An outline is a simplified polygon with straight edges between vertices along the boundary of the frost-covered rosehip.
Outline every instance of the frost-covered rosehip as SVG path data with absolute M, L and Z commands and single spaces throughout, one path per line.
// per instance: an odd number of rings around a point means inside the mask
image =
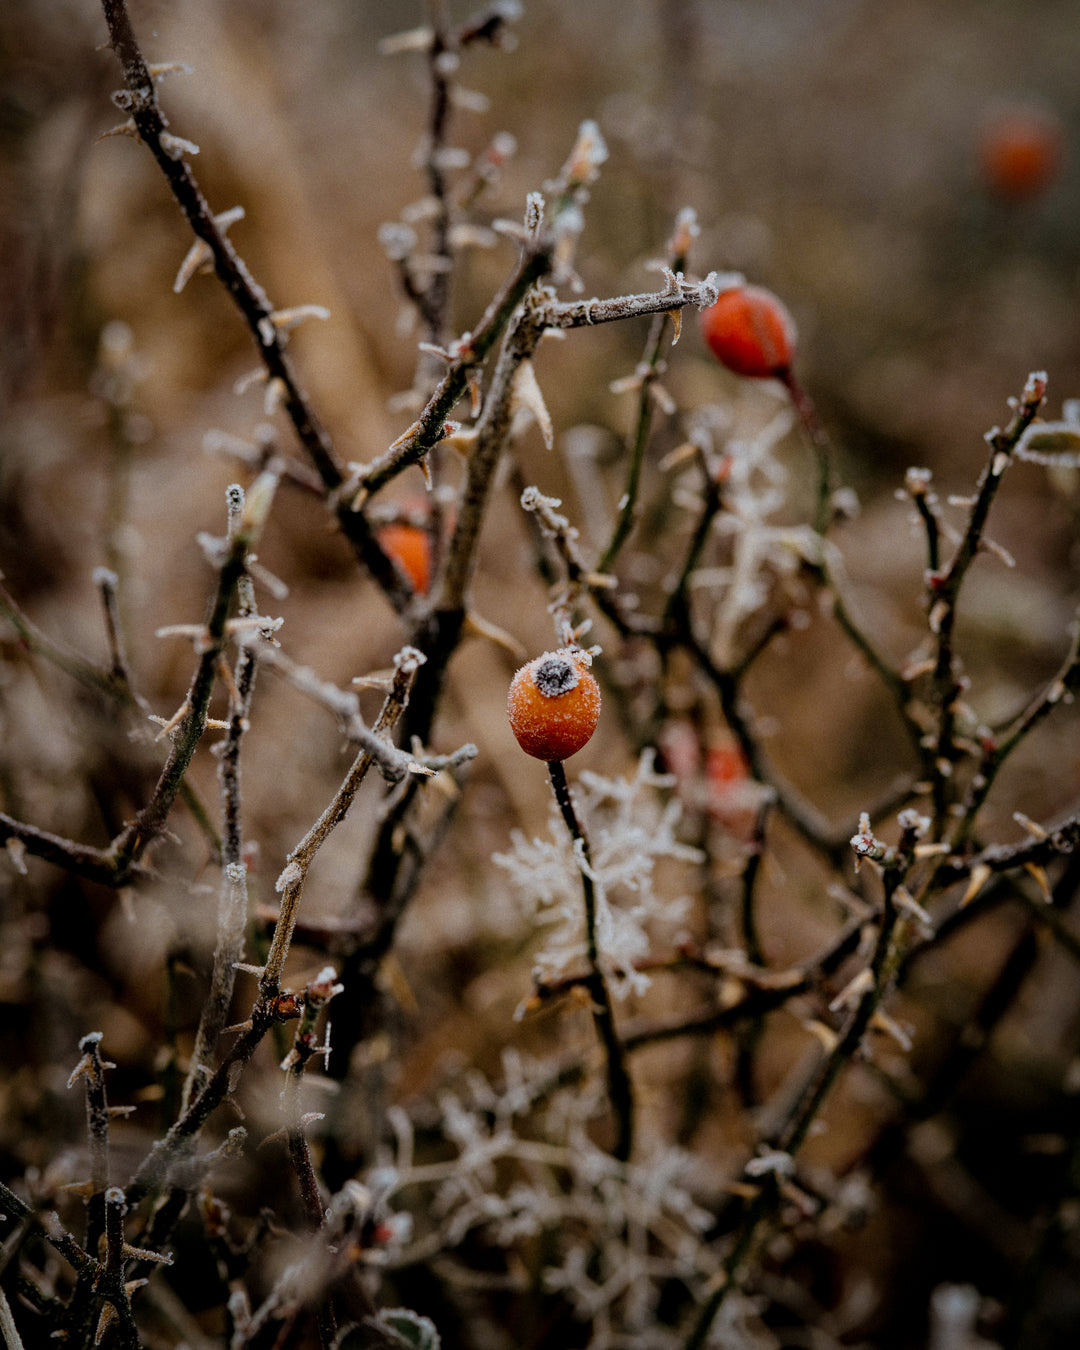
M 794 321 L 787 309 L 776 296 L 764 288 L 747 285 L 723 292 L 714 305 L 704 310 L 701 316 L 701 329 L 706 342 L 719 362 L 736 374 L 756 378 L 783 378 L 790 370 L 795 353 L 796 331 Z
M 599 687 L 589 669 L 586 656 L 579 651 L 568 649 L 543 654 L 518 670 L 511 683 L 508 696 L 508 714 L 511 728 L 521 748 L 530 755 L 548 762 L 565 760 L 582 748 L 593 734 L 599 719 L 601 699 Z

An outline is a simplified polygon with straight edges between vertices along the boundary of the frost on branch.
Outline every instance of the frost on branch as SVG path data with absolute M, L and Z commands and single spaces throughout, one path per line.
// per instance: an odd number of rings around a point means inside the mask
M 716 517 L 714 529 L 726 542 L 730 559 L 726 565 L 701 570 L 692 578 L 696 590 L 706 589 L 717 599 L 711 644 L 712 659 L 726 669 L 737 659 L 740 624 L 764 606 L 777 577 L 791 576 L 819 555 L 820 541 L 810 526 L 787 524 L 789 473 L 777 452 L 795 419 L 789 409 L 783 406 L 754 434 L 732 440 L 723 446 L 723 458 L 718 458 L 724 427 L 704 409 L 690 427 L 690 440 L 701 450 L 707 462 L 715 462 L 724 474 L 724 510 Z M 700 504 L 682 492 L 677 499 L 697 510 Z
M 676 833 L 682 811 L 678 801 L 663 802 L 661 792 L 675 781 L 652 770 L 652 752 L 644 753 L 633 778 L 609 778 L 583 772 L 577 802 L 589 828 L 597 909 L 596 920 L 599 964 L 616 998 L 642 992 L 650 984 L 647 976 L 634 967 L 650 953 L 649 930 L 653 924 L 673 925 L 681 920 L 686 909 L 684 898 L 669 899 L 654 888 L 657 865 L 662 858 L 689 865 L 701 861 L 698 851 L 679 841 Z M 556 808 L 552 808 L 549 838 L 529 838 L 515 830 L 510 853 L 496 854 L 493 861 L 508 872 L 526 913 L 550 930 L 535 960 L 535 977 L 544 984 L 582 973 L 586 962 L 586 932 L 581 900 L 581 868 L 586 865 L 572 847 Z
M 394 1155 L 368 1179 L 368 1187 L 381 1190 L 390 1204 L 407 1204 L 419 1225 L 409 1244 L 387 1255 L 388 1266 L 409 1265 L 421 1258 L 483 1243 L 515 1253 L 528 1241 L 546 1234 L 540 1276 L 546 1290 L 561 1292 L 582 1320 L 592 1323 L 594 1350 L 640 1344 L 675 1350 L 680 1338 L 658 1326 L 657 1309 L 662 1290 L 676 1280 L 699 1298 L 720 1264 L 716 1249 L 704 1239 L 712 1217 L 700 1202 L 701 1180 L 694 1159 L 676 1146 L 656 1145 L 631 1167 L 619 1163 L 592 1140 L 588 1125 L 601 1106 L 600 1095 L 579 1087 L 554 1087 L 558 1077 L 552 1066 L 505 1050 L 501 1084 L 473 1069 L 441 1093 L 438 1102 L 438 1131 L 454 1155 L 430 1162 L 418 1158 L 412 1119 L 399 1107 L 390 1112 L 396 1139 Z

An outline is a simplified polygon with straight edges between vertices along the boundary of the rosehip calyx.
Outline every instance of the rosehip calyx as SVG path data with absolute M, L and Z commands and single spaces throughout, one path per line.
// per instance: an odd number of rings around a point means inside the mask
M 599 687 L 589 668 L 586 655 L 575 648 L 543 653 L 517 671 L 511 683 L 508 696 L 508 715 L 512 731 L 522 749 L 530 755 L 548 762 L 564 760 L 582 748 L 592 736 L 599 718 L 601 699 Z

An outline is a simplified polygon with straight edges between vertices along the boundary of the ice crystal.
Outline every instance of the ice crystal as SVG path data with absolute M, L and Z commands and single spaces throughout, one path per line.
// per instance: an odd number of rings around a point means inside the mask
M 649 928 L 654 922 L 677 923 L 685 912 L 685 899 L 660 896 L 654 886 L 657 863 L 663 858 L 691 864 L 701 859 L 698 851 L 681 842 L 676 833 L 681 813 L 680 802 L 661 797 L 675 780 L 654 772 L 652 752 L 644 753 L 632 778 L 610 778 L 583 772 L 576 797 L 590 838 L 592 860 L 589 871 L 595 885 L 597 941 L 600 965 L 616 998 L 644 991 L 649 978 L 636 967 L 650 952 Z M 526 912 L 550 930 L 535 960 L 536 979 L 548 984 L 585 969 L 586 941 L 581 872 L 588 865 L 574 848 L 556 807 L 552 807 L 548 838 L 530 838 L 515 830 L 510 851 L 494 855 L 495 863 L 506 870 Z
M 540 1234 L 547 1234 L 542 1280 L 547 1291 L 560 1293 L 581 1320 L 592 1324 L 591 1350 L 613 1350 L 616 1345 L 665 1348 L 682 1343 L 671 1330 L 656 1325 L 660 1292 L 674 1281 L 684 1284 L 690 1299 L 700 1298 L 719 1266 L 719 1254 L 704 1240 L 712 1218 L 697 1200 L 698 1181 L 692 1157 L 676 1147 L 658 1146 L 629 1166 L 618 1162 L 591 1140 L 587 1124 L 603 1101 L 586 1088 L 561 1086 L 553 1066 L 506 1051 L 503 1060 L 503 1082 L 496 1084 L 474 1070 L 439 1098 L 440 1133 L 455 1154 L 431 1163 L 416 1161 L 412 1121 L 401 1107 L 391 1113 L 396 1140 L 392 1166 L 382 1165 L 367 1181 L 393 1204 L 406 1205 L 425 1219 L 412 1241 L 385 1256 L 391 1267 L 478 1242 L 509 1250 Z
M 788 471 L 775 452 L 793 425 L 793 413 L 784 406 L 755 434 L 731 440 L 723 449 L 724 509 L 716 518 L 715 531 L 730 540 L 731 562 L 726 566 L 701 570 L 694 577 L 695 586 L 716 590 L 719 599 L 711 642 L 712 656 L 721 667 L 730 666 L 737 657 L 737 636 L 742 621 L 765 604 L 774 577 L 795 574 L 806 561 L 816 561 L 822 544 L 811 527 L 786 525 L 780 518 L 788 502 Z M 723 428 L 705 415 L 698 417 L 690 429 L 691 440 L 709 456 L 714 455 L 714 438 Z

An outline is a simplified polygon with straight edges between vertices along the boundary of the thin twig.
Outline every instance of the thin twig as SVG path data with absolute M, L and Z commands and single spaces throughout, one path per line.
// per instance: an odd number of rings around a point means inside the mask
M 600 964 L 596 927 L 596 898 L 588 840 L 576 812 L 562 761 L 551 761 L 548 767 L 555 798 L 572 839 L 582 880 L 585 913 L 586 951 L 589 973 L 584 982 L 591 999 L 594 1024 L 605 1051 L 609 1099 L 616 1123 L 616 1138 L 612 1153 L 619 1162 L 627 1162 L 632 1154 L 634 1129 L 634 1096 L 623 1045 L 616 1026 L 610 993 Z
M 283 968 L 290 944 L 307 872 L 319 848 L 333 830 L 345 817 L 369 769 L 377 761 L 373 750 L 377 745 L 383 751 L 392 748 L 384 738 L 389 736 L 405 709 L 416 673 L 423 663 L 424 657 L 413 648 L 407 647 L 396 655 L 393 682 L 373 731 L 365 734 L 360 752 L 328 806 L 288 856 L 285 867 L 278 881 L 281 900 L 278 920 L 260 981 L 262 999 L 271 999 L 278 993 Z
M 186 1109 L 194 1086 L 211 1060 L 232 1001 L 237 963 L 241 961 L 248 905 L 245 865 L 242 856 L 242 835 L 240 769 L 241 744 L 247 728 L 257 669 L 257 656 L 254 647 L 244 644 L 240 649 L 229 686 L 231 696 L 227 734 L 219 749 L 219 777 L 223 823 L 222 840 L 222 872 L 219 894 L 217 937 L 212 965 L 210 986 L 202 1011 L 181 1100 L 182 1109 Z M 243 489 L 236 483 L 227 488 L 229 537 L 233 538 L 242 525 L 245 500 Z M 252 578 L 245 572 L 237 581 L 238 617 L 249 618 L 256 613 Z

